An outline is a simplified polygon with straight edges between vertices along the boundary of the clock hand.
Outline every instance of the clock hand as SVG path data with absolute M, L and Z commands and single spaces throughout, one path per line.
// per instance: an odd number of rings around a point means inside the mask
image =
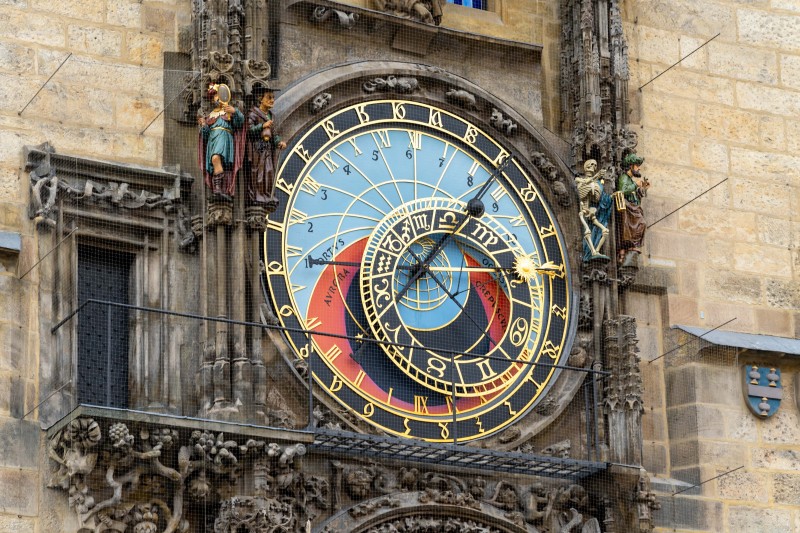
M 492 343 L 495 341 L 488 335 L 488 327 L 484 330 L 473 318 L 456 298 L 456 295 L 452 294 L 446 286 L 434 274 L 429 277 L 431 277 L 434 281 L 442 290 L 459 308 L 464 314 L 478 329 L 483 331 L 479 339 L 487 336 Z M 410 248 L 408 250 L 417 262 L 419 263 L 421 260 L 417 254 Z M 431 273 L 428 266 L 422 264 L 421 271 L 427 271 L 430 275 Z
M 418 268 L 403 287 L 398 292 L 395 297 L 395 302 L 399 301 L 406 293 L 410 287 L 422 274 L 424 270 L 433 260 L 443 248 L 449 240 L 463 228 L 471 217 L 477 218 L 483 215 L 485 208 L 482 199 L 497 176 L 503 172 L 514 156 L 510 156 L 503 160 L 500 164 L 484 183 L 474 197 L 468 201 L 466 213 L 462 217 L 458 224 L 449 232 L 445 236 L 428 254 L 422 263 L 418 264 Z

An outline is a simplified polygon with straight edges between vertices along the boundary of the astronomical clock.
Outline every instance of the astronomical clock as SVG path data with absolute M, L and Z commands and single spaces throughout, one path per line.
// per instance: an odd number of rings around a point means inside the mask
M 282 159 L 274 188 L 279 207 L 270 217 L 265 237 L 266 268 L 269 293 L 285 339 L 296 358 L 304 360 L 319 390 L 346 410 L 386 434 L 435 442 L 469 441 L 495 435 L 522 418 L 546 398 L 568 356 L 575 325 L 572 271 L 562 230 L 529 165 L 499 134 L 446 108 L 397 97 L 347 105 L 333 111 L 297 132 Z

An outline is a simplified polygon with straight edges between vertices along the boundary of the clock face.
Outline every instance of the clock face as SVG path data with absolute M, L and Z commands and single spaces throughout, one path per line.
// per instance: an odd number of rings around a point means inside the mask
M 444 110 L 411 101 L 385 100 L 356 105 L 333 113 L 299 136 L 287 152 L 275 184 L 280 206 L 270 217 L 266 235 L 267 274 L 272 302 L 288 343 L 298 357 L 305 359 L 316 383 L 331 397 L 366 421 L 391 434 L 435 441 L 464 441 L 488 436 L 508 426 L 541 400 L 558 372 L 571 322 L 570 272 L 560 231 L 533 180 L 498 142 L 474 125 Z

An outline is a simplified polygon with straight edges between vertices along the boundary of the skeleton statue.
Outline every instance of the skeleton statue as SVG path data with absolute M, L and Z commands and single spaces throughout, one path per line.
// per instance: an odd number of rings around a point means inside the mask
M 604 191 L 603 184 L 604 170 L 597 171 L 597 162 L 593 159 L 589 159 L 584 164 L 585 175 L 576 177 L 576 183 L 580 204 L 579 216 L 584 231 L 583 235 L 584 241 L 584 261 L 600 259 L 609 260 L 608 256 L 601 253 L 602 247 L 608 235 L 609 231 L 607 227 L 611 211 L 611 197 Z

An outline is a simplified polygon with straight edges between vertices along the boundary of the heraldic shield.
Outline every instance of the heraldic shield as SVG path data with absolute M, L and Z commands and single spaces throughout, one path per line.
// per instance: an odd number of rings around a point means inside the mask
M 783 397 L 783 389 L 781 381 L 781 370 L 773 367 L 760 367 L 756 365 L 746 365 L 743 367 L 744 391 L 745 399 L 752 412 L 761 418 L 768 418 L 776 413 Z

